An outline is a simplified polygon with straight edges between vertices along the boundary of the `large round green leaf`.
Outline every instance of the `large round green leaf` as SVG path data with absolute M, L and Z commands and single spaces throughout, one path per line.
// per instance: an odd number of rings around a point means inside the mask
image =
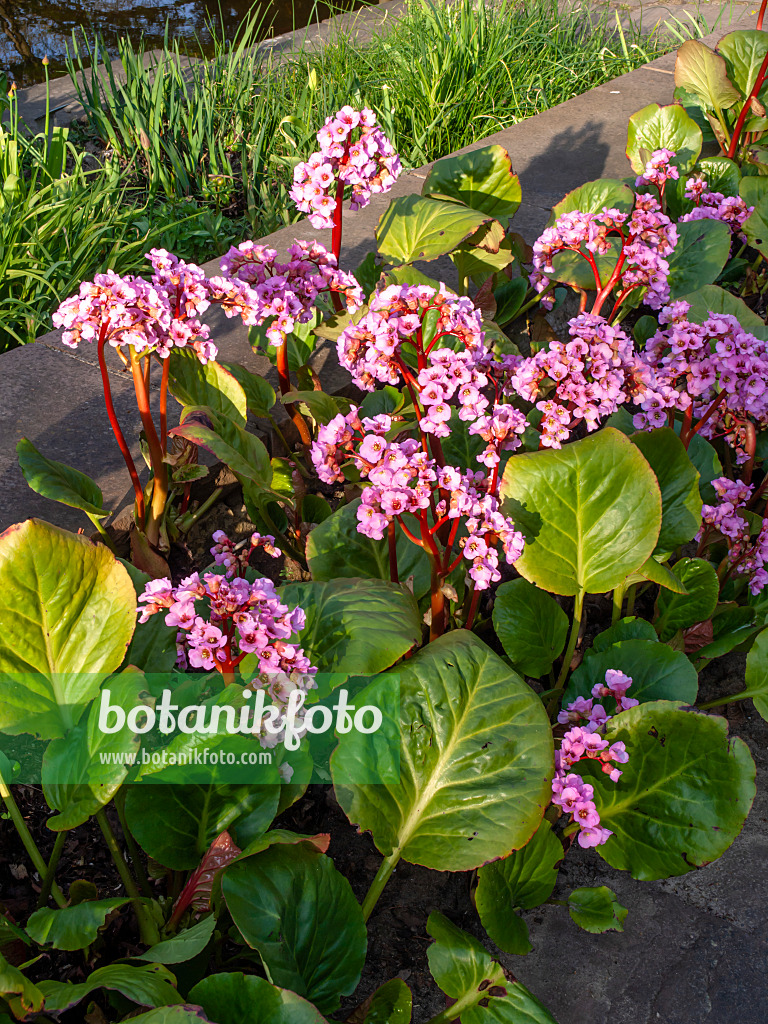
M 655 474 L 661 491 L 662 511 L 661 527 L 655 552 L 666 555 L 693 538 L 701 525 L 702 501 L 699 490 L 699 474 L 678 436 L 671 428 L 663 427 L 647 432 L 640 432 L 633 435 L 631 440 L 640 450 Z
M 449 201 L 410 195 L 394 199 L 380 219 L 376 233 L 379 252 L 386 261 L 393 264 L 409 263 L 418 260 L 429 261 L 452 251 L 482 226 L 492 220 L 490 216 Z
M 133 836 L 145 852 L 165 866 L 180 870 L 194 869 L 214 840 L 225 830 L 232 831 L 236 838 L 238 825 L 246 827 L 250 835 L 266 831 L 276 812 L 280 793 L 280 785 L 162 785 L 149 782 L 129 787 L 125 810 L 128 824 Z
M 750 94 L 756 82 L 763 61 L 768 51 L 768 36 L 764 30 L 737 30 L 726 35 L 719 40 L 716 49 L 726 60 L 732 81 L 745 97 Z M 765 93 L 765 85 L 760 90 L 761 95 Z
M 314 581 L 329 581 L 339 578 L 366 577 L 388 581 L 390 577 L 388 543 L 386 537 L 380 541 L 371 540 L 358 531 L 357 509 L 360 498 L 338 509 L 327 519 L 310 532 L 307 541 L 306 551 L 309 568 Z M 430 590 L 430 570 L 429 561 L 423 549 L 409 540 L 402 531 L 397 530 L 397 554 L 399 577 L 403 583 L 413 575 L 413 592 L 417 600 Z M 406 516 L 411 531 L 416 520 Z
M 537 827 L 549 798 L 553 766 L 551 729 L 541 701 L 522 679 L 472 633 L 460 629 L 438 639 L 403 665 L 397 674 L 400 684 L 401 784 L 345 786 L 343 779 L 355 777 L 357 766 L 376 756 L 370 738 L 354 732 L 344 735 L 330 762 L 337 798 L 350 820 L 371 833 L 379 851 L 439 870 L 467 870 L 524 846 Z M 383 677 L 367 689 L 368 702 L 373 704 L 377 685 L 386 685 Z
M 676 300 L 700 288 L 713 283 L 721 273 L 729 257 L 731 245 L 731 234 L 729 226 L 723 222 L 714 220 L 698 220 L 677 224 L 678 239 L 673 252 L 668 256 L 669 270 L 668 280 L 671 300 Z
M 672 700 L 692 704 L 696 699 L 698 688 L 697 672 L 685 654 L 655 640 L 639 639 L 627 639 L 616 643 L 603 650 L 591 653 L 572 674 L 562 701 L 564 707 L 578 697 L 589 697 L 595 684 L 605 685 L 606 670 L 620 670 L 633 679 L 628 696 L 639 701 Z M 608 706 L 607 710 L 610 715 L 615 708 Z
M 646 163 L 653 151 L 663 148 L 671 149 L 676 155 L 674 161 L 684 172 L 693 166 L 701 151 L 703 139 L 701 130 L 680 104 L 662 106 L 652 103 L 630 116 L 628 127 L 627 155 L 634 171 L 639 174 L 643 173 Z M 681 55 L 688 42 L 678 52 L 678 65 L 680 65 Z
M 59 909 L 41 908 L 31 915 L 26 926 L 27 933 L 39 945 L 52 945 L 55 949 L 72 951 L 86 948 L 94 942 L 109 913 L 127 903 L 129 898 L 114 898 L 87 902 Z
M 87 514 L 96 518 L 103 518 L 111 513 L 103 508 L 103 495 L 99 487 L 90 477 L 71 467 L 43 456 L 28 439 L 22 438 L 17 444 L 16 448 L 19 464 L 25 479 L 31 489 L 47 498 L 81 510 Z
M 547 591 L 572 596 L 580 592 L 603 593 L 616 588 L 628 574 L 641 566 L 655 549 L 661 523 L 661 497 L 657 478 L 640 452 L 619 430 L 608 428 L 558 450 L 532 452 L 514 456 L 507 464 L 501 487 L 504 510 L 527 536 L 524 552 L 515 564 L 521 575 Z
M 259 952 L 272 981 L 310 999 L 323 1014 L 337 1010 L 342 996 L 351 994 L 357 985 L 365 960 L 367 937 L 362 911 L 347 880 L 336 870 L 331 859 L 306 844 L 273 847 L 234 863 L 223 876 L 223 893 L 235 924 L 248 944 Z
M 106 733 L 99 727 L 100 701 L 97 697 L 88 712 L 66 736 L 53 739 L 44 752 L 41 775 L 46 802 L 56 813 L 47 819 L 47 826 L 54 831 L 65 831 L 79 826 L 113 798 L 129 771 L 130 759 L 140 749 L 141 737 L 125 725 L 115 733 Z M 147 691 L 144 675 L 131 669 L 108 681 L 105 687 L 110 693 L 109 704 L 126 712 L 142 704 L 153 707 L 155 700 Z
M 359 675 L 374 675 L 390 667 L 421 640 L 421 617 L 414 597 L 405 587 L 375 579 L 340 578 L 326 582 L 293 583 L 281 589 L 281 599 L 290 607 L 300 606 L 306 612 L 306 623 L 300 637 L 301 645 L 313 664 L 323 673 L 335 672 Z
M 709 284 L 683 297 L 691 307 L 686 315 L 690 322 L 702 323 L 709 318 L 710 313 L 723 313 L 735 316 L 745 330 L 750 331 L 753 327 L 764 328 L 765 324 L 756 313 L 749 308 L 744 301 L 716 285 Z M 764 237 L 768 238 L 768 229 Z M 744 226 L 749 223 L 749 217 Z
M 427 922 L 427 931 L 436 940 L 427 950 L 430 972 L 441 989 L 455 1003 L 450 1007 L 462 1024 L 557 1024 L 542 1004 L 489 954 L 477 940 L 458 928 L 439 912 L 433 910 Z
M 498 219 L 513 217 L 520 204 L 522 195 L 519 179 L 513 170 L 509 153 L 500 145 L 492 145 L 439 160 L 432 166 L 422 188 L 422 196 L 437 194 L 457 199 L 471 209 Z
M 404 981 L 397 977 L 381 985 L 353 1014 L 352 1019 L 356 1021 L 362 1020 L 362 1024 L 410 1024 L 412 1013 L 412 996 L 410 990 Z
M 0 647 L 0 674 L 5 676 L 0 712 L 0 730 L 13 734 L 28 732 L 50 738 L 60 736 L 73 726 L 86 704 L 95 696 L 103 679 L 121 664 L 134 630 L 136 615 L 135 592 L 128 574 L 106 547 L 32 518 L 5 531 L 0 538 L 0 619 L 3 624 L 3 641 Z
M 605 886 L 577 888 L 570 893 L 568 900 L 568 907 L 570 915 L 576 924 L 585 931 L 592 933 L 602 933 L 609 930 L 623 931 L 623 922 L 629 910 L 618 903 L 613 892 Z
M 216 973 L 205 978 L 192 989 L 189 995 L 190 1002 L 201 1005 L 210 1020 L 222 1024 L 324 1024 L 324 1019 L 317 1008 L 295 993 L 272 985 L 266 979 L 238 972 L 234 973 Z
M 754 205 L 754 209 L 743 225 L 744 232 L 750 244 L 764 255 L 768 252 L 768 194 L 764 194 Z
M 493 610 L 493 626 L 505 652 L 519 671 L 527 676 L 538 678 L 547 673 L 562 652 L 568 632 L 568 617 L 552 597 L 524 579 L 516 579 L 502 584 L 497 590 Z
M 565 197 L 553 207 L 547 226 L 553 225 L 560 216 L 568 212 L 601 213 L 604 208 L 615 209 L 627 214 L 632 210 L 634 203 L 634 194 L 630 188 L 619 180 L 611 179 L 600 179 L 587 183 L 567 193 Z
M 678 51 L 675 69 L 675 86 L 697 95 L 707 108 L 724 110 L 730 108 L 742 98 L 739 91 L 730 80 L 725 59 L 714 52 L 699 40 L 690 39 L 685 41 Z M 676 147 L 667 143 L 660 143 L 671 149 Z
M 563 846 L 551 830 L 551 824 L 545 817 L 534 835 L 522 849 L 503 859 L 481 867 L 478 872 L 478 883 L 475 895 L 475 904 L 482 923 L 491 939 L 502 949 L 522 956 L 532 948 L 528 939 L 527 925 L 514 911 L 538 907 L 551 896 L 557 877 L 557 867 L 564 855 Z
M 170 391 L 182 405 L 208 407 L 216 414 L 245 428 L 247 414 L 247 400 L 245 391 L 234 375 L 214 360 L 203 365 L 193 351 L 175 348 L 170 358 Z
M 102 988 L 115 990 L 136 1004 L 147 1006 L 164 1006 L 182 1003 L 182 999 L 174 986 L 175 978 L 164 966 L 152 964 L 138 967 L 119 963 L 113 963 L 92 972 L 84 982 L 78 984 L 53 980 L 42 981 L 37 988 L 44 994 L 46 1013 L 55 1015 L 82 1001 L 87 995 Z
M 745 742 L 729 735 L 725 719 L 682 709 L 673 702 L 659 701 L 639 705 L 614 717 L 607 725 L 604 736 L 611 742 L 624 741 L 629 759 L 617 784 L 612 781 L 589 761 L 579 766 L 589 773 L 602 825 L 614 833 L 597 851 L 612 866 L 630 872 L 635 879 L 648 880 L 684 874 L 721 856 L 741 831 L 755 794 L 755 766 Z
M 673 568 L 676 576 L 681 580 L 687 590 L 686 594 L 678 594 L 662 589 L 659 593 L 657 601 L 657 611 L 658 615 L 654 624 L 661 639 L 665 641 L 670 640 L 677 631 L 707 620 L 711 617 L 716 607 L 720 588 L 716 571 L 711 564 L 700 558 L 684 558 L 675 563 Z

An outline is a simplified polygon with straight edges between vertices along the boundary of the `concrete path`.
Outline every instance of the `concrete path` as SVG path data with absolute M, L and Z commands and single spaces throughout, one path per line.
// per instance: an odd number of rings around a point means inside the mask
M 765 1024 L 768 1019 L 768 964 L 764 920 L 768 897 L 767 727 L 748 706 L 731 724 L 749 743 L 758 765 L 758 800 L 742 835 L 721 861 L 669 883 L 639 883 L 605 866 L 593 853 L 578 852 L 570 858 L 555 896 L 561 897 L 578 885 L 609 885 L 629 911 L 624 933 L 592 936 L 578 930 L 562 907 L 545 907 L 527 914 L 535 950 L 526 958 L 504 958 L 516 975 L 548 1004 L 561 1024 Z M 0 357 L 2 400 L 0 407 L 0 529 L 34 514 L 72 528 L 89 525 L 84 517 L 33 495 L 24 483 L 15 460 L 15 444 L 20 436 L 28 436 L 46 455 L 69 463 L 97 477 L 109 507 L 120 508 L 128 498 L 124 468 L 113 443 L 101 401 L 101 386 L 93 350 L 84 345 L 76 354 L 63 349 L 54 331 L 33 344 Z M 576 186 L 600 176 L 624 176 L 628 170 L 624 151 L 628 116 L 646 104 L 672 101 L 674 53 L 486 139 L 470 149 L 497 142 L 508 149 L 522 181 L 524 201 L 514 224 L 530 240 L 544 227 L 551 205 Z M 375 200 L 359 214 L 345 212 L 343 266 L 353 270 L 372 247 L 377 221 L 392 196 L 419 192 L 428 167 L 401 176 L 392 194 Z M 243 327 L 222 317 L 214 333 L 223 361 L 241 361 L 257 372 L 267 372 L 266 361 L 253 356 Z M 139 435 L 130 382 L 116 364 L 112 371 L 115 404 L 129 439 Z M 327 232 L 315 233 L 305 221 L 264 239 L 283 251 L 295 237 L 331 242 Z M 730 27 L 753 28 L 755 5 L 740 4 L 725 12 L 724 26 L 706 40 L 712 44 Z M 744 665 L 737 659 L 715 665 L 706 676 L 735 693 Z M 320 370 L 329 391 L 349 381 L 331 357 Z M 680 16 L 691 7 L 671 3 L 644 9 L 644 19 L 656 11 Z M 429 265 L 429 272 L 450 282 L 450 264 L 440 261 Z M 637 4 L 612 4 L 625 16 L 636 16 Z M 720 7 L 707 5 L 707 16 Z M 217 260 L 205 266 L 214 273 Z

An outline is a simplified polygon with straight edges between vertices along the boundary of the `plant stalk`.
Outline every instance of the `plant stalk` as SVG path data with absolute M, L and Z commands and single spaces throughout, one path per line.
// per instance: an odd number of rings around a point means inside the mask
M 395 869 L 400 859 L 400 851 L 396 851 L 383 860 L 374 878 L 363 902 L 362 907 L 364 920 L 367 922 L 388 880 Z
M 111 855 L 126 891 L 133 901 L 141 939 L 148 946 L 154 945 L 160 941 L 159 931 L 156 924 L 144 907 L 137 885 L 124 858 L 103 807 L 95 815 Z
M 38 909 L 45 906 L 51 893 L 52 887 L 55 880 L 55 876 L 59 861 L 66 841 L 67 835 L 65 831 L 57 832 L 53 850 L 43 877 L 41 890 L 37 904 Z
M 23 845 L 41 879 L 45 880 L 48 870 L 48 866 L 42 856 L 35 842 L 11 792 L 0 772 L 0 794 Z M 66 907 L 67 901 L 57 884 L 52 881 L 51 886 L 51 892 L 57 905 L 61 908 Z
M 580 589 L 575 598 L 573 621 L 565 653 L 555 689 L 551 696 L 547 706 L 547 712 L 551 716 L 556 709 L 564 688 L 571 662 L 576 648 L 582 621 L 584 594 Z

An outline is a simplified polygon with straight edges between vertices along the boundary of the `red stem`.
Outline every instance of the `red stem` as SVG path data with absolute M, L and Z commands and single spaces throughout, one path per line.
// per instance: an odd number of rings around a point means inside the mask
M 284 340 L 277 350 L 277 357 L 276 361 L 281 394 L 285 395 L 291 391 L 291 386 L 287 350 L 287 340 Z M 302 442 L 306 446 L 311 445 L 312 439 L 306 423 L 298 408 L 292 404 L 288 404 L 284 407 L 297 429 Z
M 719 392 L 719 393 L 707 409 L 702 417 L 695 426 L 691 429 L 688 441 L 691 437 L 699 431 L 715 411 L 717 407 L 726 394 L 725 388 Z
M 756 26 L 757 30 L 762 30 L 763 22 L 764 17 L 768 0 L 762 0 L 761 6 L 759 12 Z
M 471 601 L 466 624 L 465 624 L 464 628 L 471 630 L 474 623 L 474 619 L 478 608 L 480 597 L 482 592 L 480 590 L 474 589 Z
M 105 405 L 112 430 L 127 467 L 131 479 L 135 494 L 137 524 L 140 529 L 144 528 L 145 511 L 143 491 L 136 468 L 118 421 L 114 407 L 108 373 L 104 356 L 104 350 L 108 328 L 108 323 L 102 325 L 98 343 L 97 351 L 103 386 Z
M 163 453 L 167 453 L 167 399 L 169 378 L 170 356 L 163 360 L 162 368 L 160 398 L 160 441 Z
M 130 362 L 138 407 L 148 446 L 154 478 L 150 514 L 145 525 L 147 539 L 151 545 L 157 546 L 160 536 L 160 524 L 165 508 L 168 492 L 168 474 L 163 452 L 152 417 L 146 380 L 146 371 L 142 371 L 141 360 L 134 347 L 130 345 Z
M 397 517 L 397 520 L 406 536 L 407 536 L 409 540 L 418 546 L 424 548 L 425 546 L 422 540 L 419 540 L 410 530 L 405 524 L 401 517 Z
M 750 484 L 754 468 L 757 438 L 755 427 L 751 421 L 747 421 L 745 424 L 746 435 L 745 450 L 749 457 L 742 474 L 742 479 L 745 484 Z
M 746 99 L 735 125 L 728 150 L 726 155 L 731 159 L 735 157 L 742 129 L 751 107 L 751 100 L 757 96 L 764 82 L 768 68 L 768 54 L 767 52 L 761 64 L 754 86 Z M 758 23 L 758 28 L 762 27 L 762 19 L 766 0 L 763 0 Z
M 388 535 L 389 562 L 390 576 L 391 583 L 399 583 L 395 522 L 394 520 L 389 522 L 387 531 Z

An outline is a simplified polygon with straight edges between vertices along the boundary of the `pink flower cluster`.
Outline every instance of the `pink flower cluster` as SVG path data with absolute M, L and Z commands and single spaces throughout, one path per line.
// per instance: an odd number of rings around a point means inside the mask
M 558 449 L 581 419 L 590 431 L 596 430 L 603 418 L 613 413 L 633 392 L 637 360 L 631 339 L 618 327 L 609 325 L 604 318 L 583 312 L 569 322 L 569 332 L 572 340 L 566 343 L 555 341 L 549 347 L 522 361 L 511 373 L 507 387 L 529 402 L 535 402 L 543 390 L 550 392 L 554 382 L 554 395 L 535 404 L 541 412 L 541 445 Z
M 653 152 L 645 167 L 643 174 L 636 178 L 635 187 L 641 187 L 654 184 L 662 197 L 667 181 L 679 179 L 679 170 L 670 162 L 676 155 L 674 151 L 663 148 Z
M 551 283 L 549 275 L 556 275 L 553 258 L 562 251 L 569 250 L 578 253 L 596 269 L 594 256 L 607 254 L 611 247 L 610 234 L 620 242 L 621 251 L 618 257 L 621 264 L 617 285 L 622 296 L 639 287 L 647 288 L 643 301 L 652 308 L 659 309 L 669 298 L 668 274 L 669 265 L 666 259 L 673 251 L 677 240 L 676 227 L 662 211 L 658 200 L 650 193 L 636 194 L 634 208 L 630 216 L 616 209 L 605 208 L 598 214 L 573 211 L 560 216 L 554 226 L 547 228 L 533 246 L 533 270 L 529 280 L 536 291 L 543 292 Z M 552 306 L 552 297 L 546 297 L 541 304 Z M 601 280 L 601 287 L 608 283 Z
M 455 296 L 442 287 L 438 290 L 428 286 L 393 285 L 372 296 L 369 310 L 357 323 L 351 324 L 338 336 L 337 347 L 339 361 L 352 375 L 359 387 L 372 392 L 376 382 L 395 385 L 407 378 L 408 372 L 401 350 L 405 344 L 414 352 L 424 342 L 426 354 L 435 368 L 433 376 L 429 374 L 426 357 L 419 367 L 419 383 L 422 388 L 433 382 L 440 390 L 434 392 L 435 399 L 426 401 L 431 409 L 426 430 L 439 431 L 438 423 L 446 416 L 447 402 L 461 386 L 459 397 L 462 406 L 471 406 L 478 410 L 463 418 L 473 418 L 486 408 L 479 400 L 479 389 L 488 382 L 477 366 L 488 358 L 481 315 L 469 298 Z M 436 348 L 437 342 L 448 335 L 463 343 L 464 351 L 457 353 L 445 348 Z M 431 338 L 423 340 L 424 320 L 428 313 L 437 318 Z
M 388 192 L 401 172 L 400 160 L 392 144 L 377 125 L 374 112 L 366 108 L 359 111 L 345 105 L 334 117 L 328 118 L 316 136 L 321 149 L 312 155 L 308 161 L 299 163 L 294 167 L 294 184 L 289 194 L 299 210 L 309 214 L 309 220 L 315 229 L 331 228 L 337 203 L 337 187 L 352 186 L 351 210 L 361 209 L 369 203 L 372 194 Z
M 140 354 L 155 351 L 163 359 L 168 357 L 173 347 L 193 349 L 203 364 L 215 358 L 218 350 L 209 340 L 209 328 L 197 319 L 211 304 L 209 281 L 200 267 L 183 262 L 163 249 L 154 249 L 147 255 L 155 271 L 150 281 L 132 275 L 120 276 L 111 271 L 97 275 L 92 282 L 82 282 L 78 294 L 63 301 L 52 317 L 54 326 L 63 328 L 62 343 L 75 349 L 81 341 L 104 341 L 114 347 L 131 346 Z
M 695 539 L 701 541 L 708 529 L 714 529 L 727 539 L 729 550 L 728 562 L 730 571 L 750 575 L 749 588 L 753 595 L 760 593 L 768 582 L 768 572 L 765 567 L 768 563 L 768 519 L 764 519 L 757 537 L 752 541 L 750 523 L 740 512 L 746 505 L 754 489 L 753 485 L 722 477 L 711 481 L 720 501 L 717 505 L 704 505 L 702 509 L 702 528 Z
M 342 295 L 351 314 L 365 301 L 362 290 L 353 275 L 340 270 L 335 256 L 318 243 L 296 240 L 288 250 L 288 263 L 278 263 L 275 249 L 248 241 L 230 249 L 221 261 L 222 277 L 211 279 L 212 293 L 229 317 L 240 315 L 247 325 L 259 325 L 271 320 L 266 335 L 273 346 L 280 346 L 297 323 L 306 323 L 312 319 L 318 296 L 326 292 L 336 292 Z
M 339 415 L 321 428 L 310 453 L 321 480 L 328 482 L 344 481 L 342 462 L 352 458 L 371 485 L 365 489 L 357 512 L 359 532 L 375 540 L 381 540 L 390 522 L 401 519 L 404 513 L 411 513 L 420 520 L 422 531 L 427 530 L 431 536 L 437 524 L 463 519 L 468 534 L 463 543 L 463 557 L 470 562 L 469 575 L 478 590 L 485 589 L 500 578 L 496 543 L 500 542 L 507 562 L 513 563 L 522 553 L 525 538 L 514 528 L 514 522 L 500 512 L 498 500 L 487 490 L 489 481 L 484 473 L 461 473 L 453 467 L 440 467 L 421 447 L 417 440 L 408 438 L 401 442 L 387 441 L 386 435 L 392 428 L 391 416 L 383 415 L 361 419 L 355 407 L 345 416 Z M 426 512 L 434 506 L 435 524 L 431 529 L 427 524 Z
M 196 572 L 174 587 L 169 579 L 150 580 L 140 598 L 140 622 L 144 623 L 154 614 L 164 611 L 166 625 L 177 628 L 178 666 L 183 669 L 189 667 L 231 673 L 248 653 L 258 656 L 259 670 L 274 701 L 286 702 L 291 691 L 297 687 L 306 690 L 315 685 L 312 677 L 316 671 L 300 647 L 289 640 L 305 626 L 305 615 L 301 608 L 290 609 L 281 603 L 271 580 L 260 578 L 251 583 L 233 573 L 240 567 L 240 559 L 231 560 L 235 549 L 218 534 L 212 552 L 219 563 L 227 567 L 225 574 Z M 199 601 L 206 601 L 206 617 L 200 614 L 197 607 Z M 267 538 L 259 538 L 257 543 L 268 542 Z
M 617 670 L 606 670 L 605 685 L 598 683 L 592 688 L 593 699 L 578 698 L 557 716 L 561 724 L 573 726 L 563 736 L 559 750 L 555 752 L 555 776 L 552 783 L 553 803 L 572 816 L 572 820 L 579 828 L 578 842 L 584 849 L 604 844 L 613 832 L 600 825 L 600 817 L 593 799 L 595 790 L 578 774 L 569 770 L 584 758 L 601 762 L 601 770 L 617 783 L 622 773 L 615 765 L 625 763 L 629 760 L 624 743 L 620 741 L 611 744 L 599 734 L 599 730 L 614 716 L 608 714 L 602 704 L 596 704 L 594 699 L 612 697 L 616 704 L 616 714 L 638 704 L 637 700 L 625 696 L 632 683 L 632 678 Z M 574 724 L 583 721 L 583 725 Z
M 722 193 L 707 191 L 708 185 L 704 177 L 698 176 L 686 180 L 685 197 L 696 204 L 694 209 L 681 216 L 678 221 L 685 222 L 706 219 L 720 220 L 728 225 L 733 235 L 746 243 L 746 237 L 743 232 L 743 224 L 753 211 L 755 207 L 748 206 L 740 196 L 726 197 Z
M 733 315 L 711 313 L 703 325 L 687 321 L 690 304 L 680 299 L 664 309 L 659 318 L 661 324 L 668 324 L 648 340 L 645 351 L 639 355 L 642 385 L 639 403 L 642 411 L 634 416 L 634 425 L 639 429 L 652 429 L 667 423 L 668 410 L 691 411 L 694 419 L 706 419 L 698 430 L 704 437 L 725 436 L 737 452 L 738 459 L 743 462 L 748 457 L 743 448 L 748 420 L 760 428 L 768 427 L 768 344 L 745 331 Z
M 269 555 L 274 558 L 280 557 L 280 552 L 275 546 L 275 538 L 271 535 L 262 535 L 256 531 L 252 534 L 249 543 L 244 541 L 236 545 L 223 531 L 215 531 L 212 536 L 215 545 L 209 551 L 214 557 L 214 564 L 225 567 L 225 576 L 230 577 L 239 573 L 244 574 L 248 567 L 251 554 L 256 548 L 261 548 Z

